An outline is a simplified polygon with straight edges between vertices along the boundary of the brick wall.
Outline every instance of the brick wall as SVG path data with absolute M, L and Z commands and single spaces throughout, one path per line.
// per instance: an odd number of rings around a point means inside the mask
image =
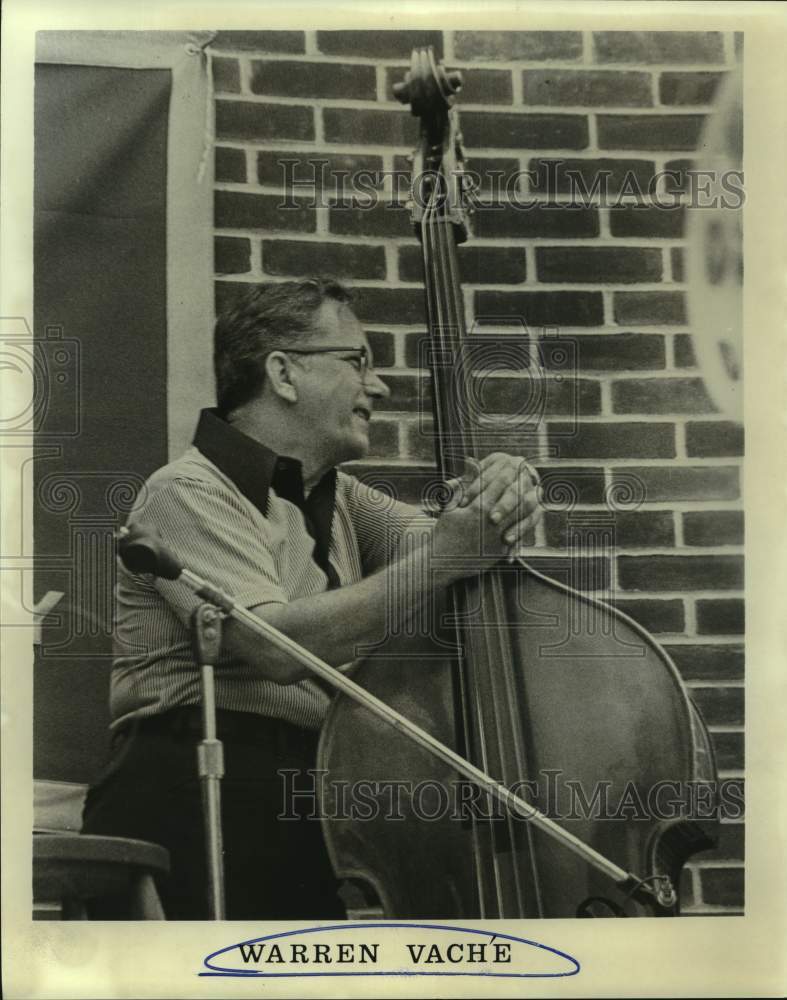
M 417 409 L 423 372 L 419 367 L 424 326 L 418 250 L 404 203 L 405 187 L 392 185 L 390 174 L 406 169 L 418 124 L 392 97 L 391 84 L 403 76 L 412 46 L 430 44 L 466 81 L 458 102 L 469 169 L 479 177 L 482 195 L 499 203 L 495 211 L 477 210 L 472 241 L 460 253 L 468 320 L 525 315 L 532 338 L 561 338 L 575 346 L 576 368 L 570 391 L 545 350 L 544 417 L 521 447 L 539 460 L 549 509 L 539 535 L 540 556 L 560 560 L 573 518 L 609 510 L 610 497 L 630 495 L 616 510 L 614 551 L 603 555 L 590 582 L 654 633 L 676 661 L 711 729 L 722 777 L 743 777 L 743 523 L 740 482 L 743 430 L 714 411 L 695 364 L 685 306 L 683 209 L 591 203 L 555 210 L 554 203 L 565 200 L 570 169 L 591 188 L 600 171 L 607 171 L 612 194 L 633 177 L 643 191 L 658 170 L 678 171 L 655 191 L 679 190 L 718 84 L 740 56 L 740 39 L 715 32 L 221 32 L 214 45 L 216 136 L 215 258 L 217 303 L 239 282 L 267 282 L 316 273 L 334 274 L 358 291 L 358 312 L 367 327 L 378 367 L 394 392 L 373 425 L 373 455 L 354 471 L 383 471 L 403 495 L 413 499 L 429 475 L 430 449 Z M 725 823 L 719 850 L 694 858 L 681 889 L 687 913 L 739 913 L 743 905 L 743 824 Z M 523 382 L 509 372 L 497 379 L 489 396 L 501 410 Z M 512 176 L 529 170 L 515 194 L 539 203 L 526 212 L 498 197 Z M 366 171 L 364 205 L 353 204 L 338 177 Z M 566 483 L 574 498 L 566 509 Z

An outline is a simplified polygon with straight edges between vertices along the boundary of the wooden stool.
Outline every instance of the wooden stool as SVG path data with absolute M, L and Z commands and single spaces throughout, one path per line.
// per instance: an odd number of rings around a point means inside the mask
M 88 919 L 86 905 L 88 901 L 110 896 L 128 900 L 128 919 L 166 920 L 153 877 L 169 873 L 169 855 L 166 849 L 145 841 L 112 837 L 61 833 L 55 834 L 35 834 L 33 840 L 33 897 L 36 902 L 56 902 L 62 904 L 62 920 Z

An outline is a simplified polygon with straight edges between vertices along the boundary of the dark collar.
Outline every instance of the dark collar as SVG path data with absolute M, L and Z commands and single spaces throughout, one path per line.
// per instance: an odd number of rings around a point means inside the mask
M 218 467 L 262 513 L 266 512 L 269 491 L 278 462 L 277 454 L 232 426 L 219 416 L 216 410 L 206 409 L 201 411 L 193 443 L 202 454 Z
M 280 496 L 295 504 L 318 522 L 323 544 L 329 539 L 335 499 L 336 470 L 329 471 L 312 490 L 307 501 L 305 497 L 301 462 L 296 459 L 277 455 L 267 447 L 251 438 L 221 418 L 216 409 L 206 409 L 201 412 L 193 443 L 201 453 L 235 484 L 238 488 L 263 514 L 267 513 L 268 495 L 271 488 Z
M 251 438 L 221 418 L 216 409 L 206 409 L 201 412 L 193 443 L 198 450 L 235 484 L 263 515 L 267 515 L 269 491 L 272 487 L 277 495 L 297 505 L 302 511 L 306 528 L 315 541 L 314 558 L 327 575 L 329 588 L 339 587 L 339 578 L 329 557 L 336 491 L 337 475 L 335 468 L 326 473 L 311 491 L 308 498 L 305 497 L 301 462 L 296 459 L 277 455 L 267 447 Z

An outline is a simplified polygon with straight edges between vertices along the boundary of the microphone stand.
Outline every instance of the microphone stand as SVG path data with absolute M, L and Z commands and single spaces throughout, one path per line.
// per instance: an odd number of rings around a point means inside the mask
M 207 887 L 208 908 L 211 920 L 225 920 L 225 903 L 220 782 L 224 772 L 223 746 L 216 733 L 216 715 L 214 667 L 220 652 L 222 633 L 222 616 L 214 605 L 204 601 L 192 613 L 192 646 L 195 662 L 200 672 L 203 737 L 197 748 L 198 771 L 201 785 L 208 882 Z
M 135 527 L 120 530 L 119 554 L 128 568 L 135 573 L 151 573 L 167 579 L 180 579 L 200 597 L 226 615 L 238 621 L 348 696 L 473 782 L 518 815 L 528 820 L 567 849 L 612 880 L 627 896 L 649 907 L 655 916 L 669 916 L 674 914 L 678 896 L 668 876 L 659 874 L 642 878 L 622 868 L 552 820 L 522 798 L 346 676 L 297 643 L 288 636 L 235 602 L 232 598 L 181 564 L 150 529 Z

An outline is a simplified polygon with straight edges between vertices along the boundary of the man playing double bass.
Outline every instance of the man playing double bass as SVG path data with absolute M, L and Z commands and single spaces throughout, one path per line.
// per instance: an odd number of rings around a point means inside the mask
M 128 522 L 154 527 L 180 560 L 329 664 L 349 670 L 358 648 L 385 638 L 392 613 L 407 617 L 451 582 L 486 567 L 519 546 L 540 517 L 534 473 L 521 458 L 497 453 L 487 457 L 451 486 L 453 499 L 425 531 L 423 511 L 382 495 L 336 467 L 369 453 L 369 426 L 375 404 L 390 392 L 375 372 L 370 347 L 345 289 L 333 281 L 311 280 L 250 289 L 217 319 L 214 356 L 218 407 L 201 413 L 192 447 L 181 457 L 152 474 Z M 82 832 L 138 838 L 164 845 L 171 854 L 171 876 L 161 890 L 168 919 L 206 919 L 206 869 L 199 782 L 194 748 L 201 735 L 199 678 L 190 647 L 189 619 L 198 600 L 185 585 L 120 568 L 117 591 L 116 654 L 111 679 L 112 757 L 102 777 L 88 793 Z M 345 914 L 317 819 L 305 804 L 298 819 L 276 819 L 284 807 L 280 769 L 304 772 L 315 766 L 317 740 L 331 697 L 302 667 L 228 620 L 216 673 L 218 732 L 225 754 L 222 807 L 227 914 L 229 919 L 343 918 Z M 401 544 L 410 531 L 417 544 Z

